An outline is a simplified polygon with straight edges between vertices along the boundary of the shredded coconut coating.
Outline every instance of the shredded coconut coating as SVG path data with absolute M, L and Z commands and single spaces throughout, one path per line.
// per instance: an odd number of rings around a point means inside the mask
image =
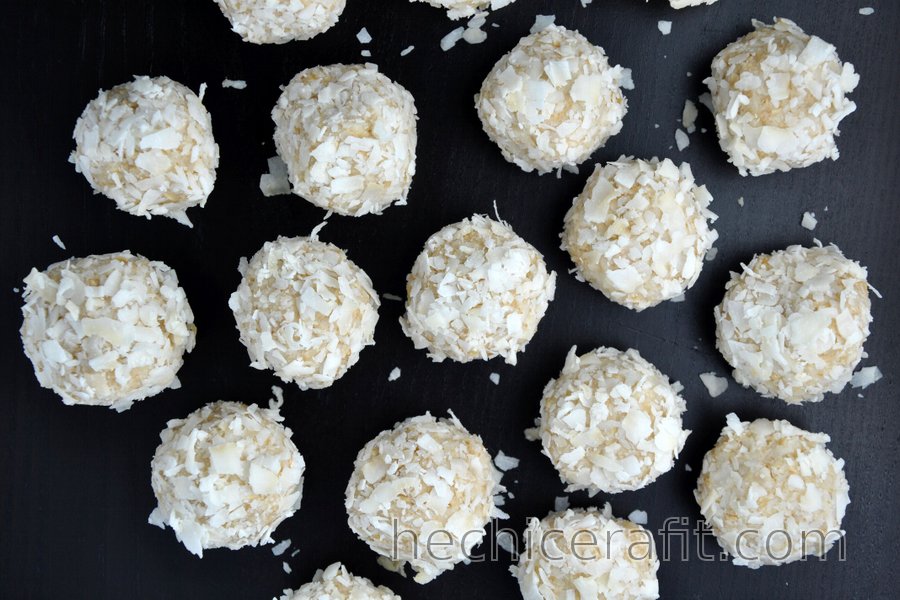
M 239 268 L 243 279 L 229 301 L 242 341 L 247 348 L 253 369 L 271 369 L 282 381 L 296 383 L 302 390 L 328 388 L 358 361 L 360 352 L 367 346 L 373 345 L 380 301 L 368 275 L 348 258 L 344 251 L 332 244 L 319 241 L 314 234 L 310 237 L 280 238 L 273 242 L 267 242 L 248 262 L 242 257 Z
M 202 558 L 204 550 L 224 547 L 231 549 L 273 543 L 271 535 L 277 526 L 300 508 L 305 461 L 291 439 L 292 431 L 281 424 L 283 418 L 276 407 L 265 409 L 240 403 L 219 401 L 200 408 L 183 419 L 171 419 L 160 435 L 161 441 L 151 462 L 151 483 L 158 505 L 149 516 L 149 522 L 162 528 L 169 526 L 175 533 L 178 540 L 192 553 Z
M 525 533 L 525 550 L 520 556 L 518 565 L 509 569 L 518 580 L 523 600 L 595 599 L 600 600 L 653 600 L 660 597 L 657 576 L 659 565 L 652 534 L 644 528 L 628 520 L 614 518 L 608 503 L 603 508 L 573 509 L 552 513 L 543 519 L 531 518 Z
M 548 271 L 542 256 L 536 249 L 514 233 L 508 224 L 479 215 L 445 227 L 430 237 L 407 278 L 406 315 L 400 319 L 402 329 L 418 349 L 427 349 L 429 357 L 437 363 L 449 358 L 461 362 L 502 356 L 508 364 L 516 365 L 518 353 L 523 351 L 536 332 L 538 325 L 555 294 L 556 274 Z
M 40 385 L 57 393 L 67 405 L 102 405 L 121 411 L 129 409 L 133 402 L 155 395 L 166 389 L 180 387 L 176 374 L 183 363 L 183 355 L 194 348 L 196 333 L 193 313 L 174 270 L 164 264 L 125 252 L 74 258 L 53 264 L 42 272 L 32 269 L 24 281 L 21 336 L 25 353 L 31 361 Z
M 345 7 L 346 0 L 216 0 L 221 10 L 231 23 L 233 31 L 240 35 L 244 41 L 256 44 L 282 44 L 296 40 L 308 40 L 328 30 L 336 24 Z
M 504 158 L 527 172 L 536 170 L 541 174 L 564 167 L 576 165 L 584 161 L 610 138 L 621 130 L 628 105 L 620 87 L 626 78 L 623 67 L 611 67 L 602 48 L 592 44 L 578 32 L 551 25 L 540 31 L 523 38 L 510 52 L 498 61 L 484 81 L 479 94 L 475 96 L 475 104 L 485 132 L 500 147 Z
M 696 282 L 701 272 L 705 256 L 719 235 L 708 226 L 718 218 L 707 208 L 713 199 L 706 187 L 696 185 L 689 164 L 683 163 L 678 167 L 670 159 L 646 161 L 623 156 L 604 166 L 597 165 L 584 190 L 574 201 L 565 218 L 561 249 L 568 251 L 575 265 L 576 279 L 587 282 L 611 300 L 634 310 L 640 311 L 681 295 Z
M 460 562 L 467 563 L 472 549 L 482 541 L 486 525 L 492 517 L 506 517 L 504 513 L 495 507 L 494 495 L 505 490 L 500 483 L 502 474 L 494 468 L 490 456 L 479 437 L 469 433 L 452 413 L 450 419 L 436 419 L 427 413 L 396 424 L 393 429 L 381 432 L 359 452 L 346 491 L 345 505 L 351 530 L 375 552 L 399 564 L 400 571 L 407 562 L 416 573 L 414 580 L 423 585 Z M 434 531 L 431 550 L 427 548 L 429 537 Z
M 710 88 L 720 144 L 740 173 L 756 176 L 808 166 L 828 158 L 836 161 L 840 154 L 835 141 L 840 120 L 856 110 L 856 104 L 845 97 L 858 86 L 859 77 L 851 63 L 841 63 L 834 46 L 815 36 L 809 36 L 792 21 L 778 18 L 772 26 L 753 20 L 754 31 L 730 44 L 713 59 L 711 76 L 704 81 Z
M 416 167 L 417 113 L 413 97 L 405 88 L 379 73 L 376 65 L 337 65 L 312 67 L 297 74 L 284 90 L 271 114 L 276 126 L 274 140 L 279 155 L 286 163 L 293 192 L 315 205 L 342 215 L 359 216 L 372 213 L 379 214 L 393 203 L 405 205 Z
M 213 137 L 211 117 L 198 96 L 185 86 L 166 77 L 138 76 L 132 81 L 102 92 L 89 103 L 76 123 L 73 136 L 77 146 L 68 159 L 75 165 L 76 171 L 83 174 L 94 190 L 114 200 L 121 211 L 148 218 L 154 215 L 164 215 L 190 227 L 186 209 L 196 206 L 203 207 L 214 186 L 219 159 L 219 149 Z
M 279 600 L 400 600 L 400 596 L 395 594 L 385 586 L 375 586 L 369 579 L 351 574 L 343 564 L 336 562 L 316 572 L 312 581 L 305 584 L 296 590 L 285 590 Z
M 615 493 L 643 488 L 671 469 L 690 432 L 682 428 L 682 416 L 687 406 L 679 393 L 681 385 L 670 383 L 668 378 L 632 348 L 623 353 L 617 349 L 601 347 L 578 357 L 573 345 L 558 378 L 550 381 L 544 389 L 541 403 L 539 432 L 544 454 L 549 457 L 564 483 L 568 484 L 567 492 L 585 490 L 592 496 L 600 491 Z
M 835 245 L 825 247 L 791 246 L 784 250 L 755 256 L 740 274 L 732 273 L 723 301 L 714 311 L 717 327 L 717 348 L 732 366 L 734 379 L 743 386 L 752 388 L 767 397 L 777 397 L 791 404 L 822 401 L 825 392 L 839 393 L 850 380 L 863 355 L 863 348 L 872 320 L 866 269 L 843 255 Z
M 723 549 L 733 556 L 733 563 L 755 569 L 761 566 L 787 564 L 808 555 L 823 556 L 844 534 L 841 523 L 850 500 L 843 459 L 836 459 L 825 445 L 831 438 L 823 433 L 810 433 L 782 420 L 758 419 L 752 422 L 743 422 L 731 412 L 716 446 L 705 455 L 695 495 L 706 523 L 710 526 Z
M 447 10 L 449 18 L 455 20 L 474 16 L 481 11 L 492 10 L 497 10 L 513 3 L 516 0 L 410 0 L 413 2 L 425 2 L 437 8 L 443 8 Z

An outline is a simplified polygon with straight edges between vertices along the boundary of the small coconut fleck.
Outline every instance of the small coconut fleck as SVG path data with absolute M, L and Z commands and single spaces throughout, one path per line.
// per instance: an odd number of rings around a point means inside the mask
M 398 380 L 401 376 L 401 369 L 397 367 L 396 367 L 394 368 L 393 368 L 388 377 L 388 381 L 391 382 Z
M 497 372 L 492 372 L 489 376 L 490 381 L 495 385 L 499 385 L 500 380 L 500 376 Z
M 670 34 L 672 29 L 672 21 L 660 20 L 657 24 L 658 28 L 662 35 L 666 36 Z
M 808 212 L 804 212 L 801 222 L 801 226 L 811 231 L 815 229 L 818 222 L 815 216 L 815 213 Z

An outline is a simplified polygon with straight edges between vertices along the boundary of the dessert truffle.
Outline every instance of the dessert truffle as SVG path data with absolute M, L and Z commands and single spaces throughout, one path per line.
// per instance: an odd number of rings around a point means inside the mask
M 482 11 L 491 10 L 497 10 L 506 6 L 514 2 L 516 0 L 410 0 L 413 2 L 426 2 L 434 7 L 447 9 L 449 18 L 454 20 L 466 17 L 471 17 Z
M 328 30 L 336 24 L 345 7 L 346 0 L 216 0 L 222 12 L 232 25 L 232 30 L 240 35 L 244 41 L 256 44 L 282 44 L 295 40 L 308 40 Z
M 285 590 L 279 600 L 400 600 L 400 597 L 384 586 L 375 586 L 369 579 L 351 574 L 341 562 L 336 562 L 323 569 L 316 572 L 312 581 L 295 590 Z
M 690 7 L 694 7 L 704 5 L 709 5 L 713 4 L 718 0 L 669 0 L 671 7 L 676 9 L 680 9 Z
M 183 363 L 183 355 L 194 348 L 196 332 L 193 313 L 174 270 L 164 264 L 125 252 L 74 258 L 53 264 L 42 272 L 33 269 L 25 280 L 23 318 L 20 333 L 25 352 L 32 363 L 39 383 L 57 393 L 66 405 L 102 405 L 121 411 L 130 408 L 133 402 L 179 386 L 177 373 Z

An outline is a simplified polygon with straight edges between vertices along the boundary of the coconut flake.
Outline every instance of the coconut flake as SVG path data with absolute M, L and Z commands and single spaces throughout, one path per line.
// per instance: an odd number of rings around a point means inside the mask
M 871 7 L 864 7 L 859 9 L 859 11 L 858 11 L 860 15 L 867 16 L 871 15 L 875 13 L 875 9 Z
M 66 250 L 66 247 L 58 235 L 53 235 L 51 239 L 55 245 L 64 250 Z
M 679 151 L 684 151 L 690 145 L 690 141 L 688 136 L 682 129 L 677 129 L 675 132 L 675 137 L 676 145 Z
M 505 455 L 501 449 L 497 454 L 494 460 L 495 466 L 501 471 L 505 472 L 517 468 L 519 465 L 519 459 Z
M 465 28 L 461 27 L 457 27 L 442 38 L 440 44 L 441 49 L 446 52 L 454 47 L 459 41 L 463 39 L 465 32 Z
M 566 496 L 559 497 L 555 497 L 554 502 L 554 512 L 564 512 L 569 508 L 570 504 L 569 498 Z
M 247 86 L 247 82 L 243 80 L 238 80 L 224 79 L 221 84 L 222 88 L 230 88 L 238 90 L 244 90 Z
M 728 387 L 728 381 L 726 378 L 717 376 L 714 372 L 707 372 L 699 375 L 700 378 L 711 398 L 716 398 L 725 392 Z
M 358 41 L 362 44 L 369 44 L 373 38 L 364 26 L 356 35 Z
M 289 548 L 291 544 L 291 539 L 289 538 L 280 542 L 273 546 L 271 550 L 273 555 L 277 557 L 285 553 Z
M 401 369 L 397 367 L 394 367 L 391 371 L 388 377 L 388 381 L 391 382 L 395 381 L 399 379 L 401 375 Z
M 400 52 L 400 56 L 403 57 L 408 55 L 416 48 L 412 45 L 410 45 Z
M 804 212 L 801 222 L 801 226 L 811 231 L 815 229 L 818 223 L 814 213 L 808 212 Z
M 696 130 L 696 120 L 698 116 L 698 111 L 696 105 L 688 98 L 685 102 L 684 108 L 682 114 L 682 124 L 687 133 L 694 133 Z
M 864 389 L 880 380 L 883 376 L 881 371 L 876 365 L 871 367 L 865 367 L 854 373 L 850 381 L 851 388 L 860 388 Z
M 489 377 L 490 381 L 495 385 L 499 385 L 500 381 L 500 377 L 499 373 L 493 372 L 489 374 Z
M 545 15 L 537 14 L 534 23 L 530 29 L 529 33 L 532 34 L 542 31 L 550 26 L 554 25 L 556 16 L 555 14 L 549 15 Z
M 386 293 L 384 293 L 380 296 L 385 300 L 397 302 L 403 302 L 404 300 L 402 297 L 394 294 Z
M 640 525 L 646 525 L 648 521 L 648 516 L 646 511 L 640 510 L 634 510 L 629 514 L 627 518 L 634 523 Z
M 672 22 L 664 20 L 659 20 L 657 24 L 658 29 L 662 35 L 666 36 L 670 34 L 672 29 Z

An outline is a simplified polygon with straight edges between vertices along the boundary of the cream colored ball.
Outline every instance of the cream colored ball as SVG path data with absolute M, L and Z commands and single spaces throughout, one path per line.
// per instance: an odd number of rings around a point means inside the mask
M 312 581 L 305 584 L 296 590 L 285 590 L 279 600 L 400 600 L 400 597 L 384 586 L 375 586 L 368 578 L 352 575 L 340 561 L 316 572 Z
M 296 40 L 308 40 L 328 30 L 337 23 L 345 7 L 346 0 L 215 0 L 224 15 L 231 23 L 233 31 L 239 34 L 244 41 L 256 44 L 282 44 Z

